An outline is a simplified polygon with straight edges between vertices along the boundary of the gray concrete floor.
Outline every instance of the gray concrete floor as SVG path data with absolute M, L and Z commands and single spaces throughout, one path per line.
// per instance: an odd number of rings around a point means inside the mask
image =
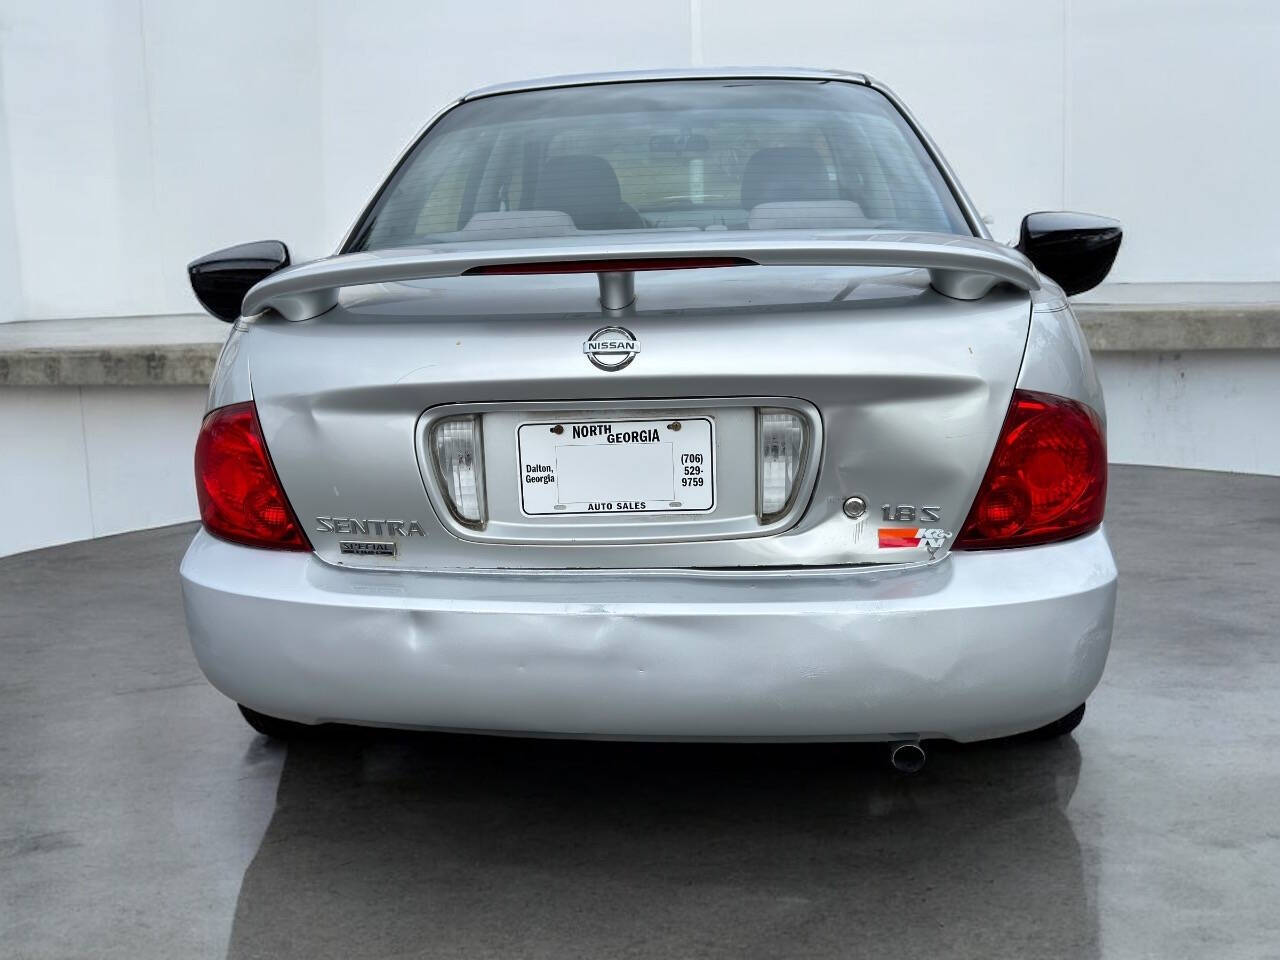
M 1108 524 L 1123 575 L 1115 643 L 1107 673 L 1075 738 L 1051 744 L 998 744 L 936 750 L 925 773 L 905 780 L 884 770 L 878 750 L 837 746 L 678 746 L 558 743 L 383 733 L 339 736 L 286 749 L 256 736 L 202 679 L 186 643 L 174 570 L 190 527 L 134 534 L 0 559 L 0 957 L 662 957 L 1280 957 L 1280 671 L 1276 545 L 1280 532 L 1280 479 L 1117 467 Z

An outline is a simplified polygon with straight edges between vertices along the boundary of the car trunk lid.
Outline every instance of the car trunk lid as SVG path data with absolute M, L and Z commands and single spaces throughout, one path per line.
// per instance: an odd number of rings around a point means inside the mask
M 267 443 L 287 493 L 321 558 L 341 565 L 404 569 L 747 568 L 920 562 L 945 555 L 983 476 L 1018 373 L 1028 329 L 1029 297 L 1004 283 L 971 301 L 942 296 L 925 270 L 875 266 L 791 267 L 774 265 L 643 275 L 636 303 L 626 311 L 601 311 L 593 276 L 457 276 L 351 285 L 321 315 L 299 322 L 268 311 L 254 320 L 246 341 L 254 394 Z M 432 441 L 432 427 L 449 417 L 476 417 L 486 510 L 483 525 L 467 525 L 452 512 Z M 803 421 L 810 442 L 797 471 L 794 501 L 776 518 L 761 517 L 761 411 L 786 411 Z M 610 371 L 592 363 L 583 346 L 605 326 L 621 327 L 639 347 L 625 366 Z M 657 458 L 649 444 L 663 444 L 676 482 L 690 466 L 705 485 L 653 490 Z M 564 495 L 525 477 L 566 447 Z M 867 505 L 864 514 L 850 518 L 844 504 L 855 496 Z M 584 504 L 612 503 L 605 511 L 578 510 Z M 600 439 L 630 433 L 635 443 Z M 647 500 L 672 494 L 654 510 Z

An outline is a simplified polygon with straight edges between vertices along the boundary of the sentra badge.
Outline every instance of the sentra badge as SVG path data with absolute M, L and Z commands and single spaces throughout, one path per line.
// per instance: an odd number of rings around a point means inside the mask
M 368 536 L 408 538 L 414 536 L 426 536 L 424 529 L 416 520 L 372 519 L 361 518 L 323 517 L 317 516 L 315 532 Z

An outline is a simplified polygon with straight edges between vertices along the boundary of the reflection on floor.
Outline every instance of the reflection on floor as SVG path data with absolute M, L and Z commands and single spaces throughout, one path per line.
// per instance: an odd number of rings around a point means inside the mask
M 1096 956 L 1098 920 L 1089 903 L 1078 844 L 1064 811 L 1080 772 L 1075 742 L 953 750 L 935 756 L 927 780 L 908 781 L 886 770 L 881 749 L 836 747 L 630 745 L 380 736 L 293 747 L 281 778 L 275 816 L 241 886 L 229 956 L 340 956 L 357 928 L 365 948 L 378 957 L 417 948 L 429 956 L 567 957 L 572 956 L 847 956 L 853 943 L 870 956 L 954 956 L 1034 956 Z
M 191 957 L 940 957 L 1264 957 L 1280 940 L 1273 904 L 1280 901 L 1280 739 L 1277 566 L 1269 538 L 1280 530 L 1280 480 L 1117 467 L 1108 524 L 1123 576 L 1115 649 L 1107 676 L 1074 740 L 934 748 L 927 771 L 911 779 L 891 774 L 876 747 L 658 745 L 530 741 L 351 731 L 282 749 L 254 735 L 198 674 L 184 638 L 173 572 L 189 529 L 154 531 L 0 560 L 0 956 Z

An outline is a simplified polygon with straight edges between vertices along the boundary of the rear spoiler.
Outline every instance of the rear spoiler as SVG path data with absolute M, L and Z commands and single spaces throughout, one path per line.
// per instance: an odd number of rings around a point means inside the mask
M 634 300 L 634 271 L 748 265 L 777 266 L 876 266 L 929 270 L 932 288 L 949 298 L 979 300 L 1001 281 L 1030 292 L 1039 288 L 1038 274 L 1028 259 L 1013 249 L 989 240 L 945 234 L 864 233 L 851 236 L 821 232 L 797 236 L 798 231 L 754 231 L 715 234 L 683 232 L 627 237 L 596 235 L 512 241 L 477 241 L 343 254 L 280 270 L 255 285 L 243 299 L 242 314 L 250 317 L 271 308 L 290 320 L 301 321 L 320 315 L 335 306 L 342 287 L 474 275 L 596 272 L 599 276 L 603 307 L 620 310 Z

